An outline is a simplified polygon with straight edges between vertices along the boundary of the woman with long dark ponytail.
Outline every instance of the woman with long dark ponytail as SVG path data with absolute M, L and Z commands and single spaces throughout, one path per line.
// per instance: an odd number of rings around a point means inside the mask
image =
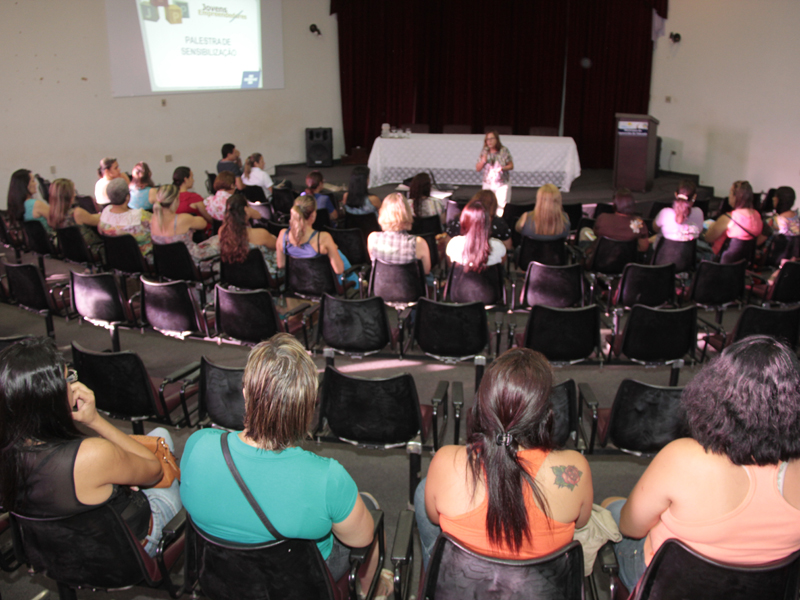
M 438 450 L 432 461 L 426 479 L 420 485 L 414 498 L 425 566 L 440 530 L 448 533 L 479 553 L 500 558 L 523 559 L 543 556 L 571 542 L 575 528 L 586 524 L 591 514 L 593 491 L 589 465 L 583 456 L 572 450 L 555 451 L 552 436 L 553 412 L 549 397 L 552 384 L 552 369 L 542 354 L 518 347 L 504 353 L 488 368 L 477 393 L 466 446 L 447 446 Z

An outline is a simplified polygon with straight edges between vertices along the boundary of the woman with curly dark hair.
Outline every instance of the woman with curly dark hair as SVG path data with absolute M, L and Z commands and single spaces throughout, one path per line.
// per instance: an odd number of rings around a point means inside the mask
M 266 229 L 249 227 L 246 198 L 241 194 L 236 192 L 228 199 L 225 217 L 218 234 L 220 253 L 222 261 L 228 263 L 240 263 L 244 262 L 250 250 L 256 248 L 261 251 L 270 273 L 274 277 L 278 276 L 278 269 L 275 252 L 276 246 L 276 237 Z
M 426 566 L 439 531 L 448 533 L 479 553 L 499 558 L 524 559 L 543 556 L 571 542 L 575 528 L 584 526 L 590 518 L 593 495 L 592 478 L 586 458 L 573 450 L 555 450 L 552 437 L 553 409 L 549 398 L 553 380 L 551 367 L 542 354 L 525 348 L 515 348 L 504 353 L 489 366 L 477 392 L 466 446 L 446 446 L 437 451 L 430 465 L 426 479 L 418 487 L 415 497 L 415 512 Z
M 615 546 L 622 582 L 632 590 L 663 541 L 675 537 L 714 561 L 744 565 L 760 564 L 782 558 L 800 549 L 800 373 L 797 358 L 790 349 L 769 336 L 751 336 L 725 349 L 717 359 L 702 369 L 683 391 L 682 404 L 691 436 L 670 443 L 656 455 L 627 500 L 613 497 L 603 502 L 615 517 L 625 538 Z

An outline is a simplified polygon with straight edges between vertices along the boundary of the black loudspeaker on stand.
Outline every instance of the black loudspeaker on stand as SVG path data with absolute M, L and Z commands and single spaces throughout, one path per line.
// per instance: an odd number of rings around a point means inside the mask
M 333 167 L 333 153 L 332 128 L 306 128 L 306 162 L 308 167 Z

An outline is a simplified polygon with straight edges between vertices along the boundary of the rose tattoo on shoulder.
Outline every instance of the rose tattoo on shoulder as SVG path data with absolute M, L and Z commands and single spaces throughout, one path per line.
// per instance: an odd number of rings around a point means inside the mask
M 555 475 L 555 485 L 560 488 L 567 487 L 571 492 L 575 487 L 578 484 L 583 473 L 578 468 L 573 465 L 567 466 L 558 466 L 550 467 Z

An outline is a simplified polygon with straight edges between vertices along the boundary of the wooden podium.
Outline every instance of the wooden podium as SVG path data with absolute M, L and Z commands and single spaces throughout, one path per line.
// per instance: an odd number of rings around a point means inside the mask
M 651 190 L 656 169 L 657 129 L 659 122 L 655 117 L 647 115 L 617 113 L 615 117 L 616 127 L 614 164 L 614 177 L 613 182 L 614 188 L 626 187 L 633 191 L 644 192 Z

